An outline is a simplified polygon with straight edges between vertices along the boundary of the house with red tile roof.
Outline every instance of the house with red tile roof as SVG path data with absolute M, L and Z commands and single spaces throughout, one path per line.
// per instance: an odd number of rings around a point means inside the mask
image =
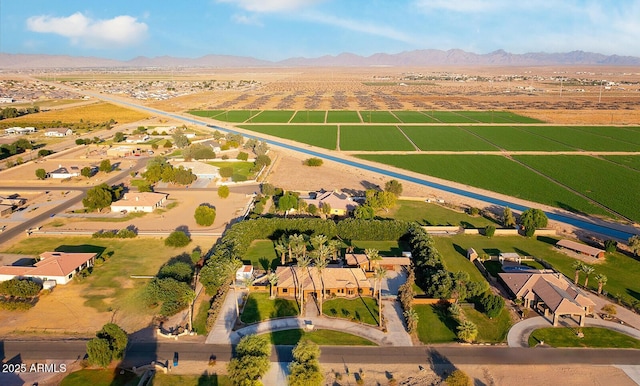
M 96 253 L 77 253 L 55 252 L 45 252 L 39 255 L 39 260 L 31 266 L 0 266 L 0 281 L 10 280 L 14 278 L 30 278 L 41 283 L 50 280 L 54 280 L 59 285 L 66 284 L 71 281 L 76 274 L 86 268 L 94 266 Z

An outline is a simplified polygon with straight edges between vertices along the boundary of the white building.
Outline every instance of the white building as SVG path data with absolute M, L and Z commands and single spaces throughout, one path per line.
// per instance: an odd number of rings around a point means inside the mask
M 0 266 L 0 281 L 4 281 L 16 278 L 30 278 L 41 283 L 53 280 L 59 285 L 69 283 L 77 273 L 86 268 L 94 265 L 96 253 L 76 253 L 54 252 L 44 252 L 39 257 L 41 259 L 32 266 Z
M 169 194 L 150 192 L 133 192 L 131 193 L 126 193 L 123 198 L 111 204 L 111 211 L 114 212 L 122 211 L 133 212 L 144 212 L 151 213 L 156 209 L 162 207 Z
M 63 137 L 68 136 L 73 134 L 72 130 L 69 128 L 50 128 L 45 130 L 45 134 L 44 135 L 48 137 Z
M 78 166 L 72 166 L 68 168 L 61 165 L 60 164 L 58 168 L 48 173 L 50 178 L 59 179 L 65 179 L 80 176 L 80 170 Z

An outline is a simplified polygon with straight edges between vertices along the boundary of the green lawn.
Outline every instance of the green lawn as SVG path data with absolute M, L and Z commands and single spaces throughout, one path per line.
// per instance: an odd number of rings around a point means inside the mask
M 205 374 L 199 375 L 187 375 L 165 374 L 157 372 L 149 386 L 201 386 L 205 385 L 210 386 L 232 386 L 233 384 L 229 378 L 225 375 L 219 375 L 215 374 L 209 375 Z M 223 366 L 219 364 L 216 366 Z M 214 370 L 217 367 L 213 367 Z
M 153 315 L 154 310 L 139 307 L 142 301 L 141 297 L 148 280 L 131 280 L 130 275 L 156 275 L 162 265 L 172 258 L 185 252 L 190 254 L 194 244 L 182 249 L 165 248 L 163 240 L 151 238 L 139 238 L 126 240 L 118 239 L 94 239 L 90 237 L 66 237 L 62 238 L 48 237 L 30 237 L 23 240 L 3 252 L 36 255 L 46 251 L 75 252 L 93 252 L 112 256 L 103 264 L 97 265 L 90 276 L 80 283 L 75 282 L 68 285 L 80 285 L 85 288 L 81 292 L 87 306 L 92 307 L 101 312 L 110 312 L 115 309 L 120 313 L 146 314 Z
M 450 244 L 450 237 L 434 237 L 434 240 L 436 248 L 441 254 L 443 263 L 446 269 L 451 272 L 457 272 L 461 271 L 469 274 L 470 280 L 480 282 L 485 281 L 485 279 L 480 271 L 476 268 L 474 264 L 466 258 L 466 252 L 468 248 L 464 249 L 459 244 Z
M 243 257 L 243 261 L 247 264 L 249 263 L 256 268 L 261 269 L 268 270 L 269 268 L 274 270 L 280 264 L 280 258 L 275 251 L 273 242 L 270 240 L 254 240 Z
M 293 329 L 291 330 L 286 330 L 273 332 L 268 334 L 271 341 L 274 345 L 296 345 L 301 339 L 307 339 L 316 343 L 319 345 L 333 345 L 356 346 L 377 346 L 377 344 L 364 338 L 339 331 L 320 329 L 311 331 L 307 331 L 300 329 Z
M 299 314 L 299 309 L 296 301 L 288 299 L 284 299 L 280 298 L 272 299 L 269 298 L 269 293 L 259 292 L 251 292 L 247 300 L 240 318 L 243 323 L 253 323 L 279 317 L 296 316 Z
M 241 175 L 247 177 L 249 180 L 252 176 L 251 169 L 253 166 L 252 162 L 245 161 L 225 162 L 221 162 L 212 161 L 206 163 L 219 168 L 228 167 L 233 167 L 233 175 Z
M 410 222 L 415 221 L 422 225 L 443 226 L 461 226 L 465 228 L 483 228 L 490 224 L 498 227 L 496 223 L 486 218 L 479 216 L 474 217 L 465 213 L 461 213 L 439 205 L 422 201 L 399 200 L 396 206 L 387 213 L 380 213 L 379 216 Z
M 437 305 L 416 305 L 412 308 L 417 312 L 419 319 L 417 332 L 419 340 L 425 344 L 452 342 L 456 340 L 456 330 L 458 323 L 454 318 L 449 315 L 445 308 Z
M 403 248 L 399 245 L 398 241 L 372 241 L 368 240 L 364 241 L 358 240 L 352 240 L 350 245 L 354 246 L 354 253 L 364 253 L 364 249 L 371 248 L 378 250 L 381 256 L 401 256 L 402 254 Z
M 397 150 L 404 150 L 409 151 L 416 150 L 396 126 L 378 126 L 374 125 L 352 126 L 347 126 L 343 125 L 340 129 L 340 150 L 353 151 L 357 150 L 368 151 Z
M 62 386 L 84 386 L 88 385 L 97 386 L 136 386 L 140 380 L 134 373 L 127 371 L 121 375 L 119 369 L 115 369 L 102 369 L 98 370 L 90 369 L 84 369 L 70 373 L 64 378 L 60 384 Z
M 378 307 L 375 299 L 367 297 L 360 297 L 353 299 L 337 298 L 325 301 L 323 304 L 323 314 L 333 317 L 341 318 L 373 325 L 378 325 Z
M 584 327 L 580 328 L 584 335 L 583 339 L 578 337 L 576 328 L 558 327 L 553 328 L 546 328 L 535 330 L 531 335 L 529 339 L 529 346 L 534 347 L 542 341 L 547 345 L 554 347 L 578 347 L 601 348 L 627 348 L 640 349 L 640 341 L 630 336 L 609 329 L 593 327 Z
M 509 330 L 512 325 L 508 310 L 505 308 L 496 318 L 492 319 L 489 318 L 484 314 L 471 307 L 463 307 L 462 309 L 467 319 L 475 323 L 478 328 L 477 342 L 496 343 L 503 342 L 506 338 Z
M 387 155 L 365 154 L 357 157 L 425 174 L 505 194 L 511 196 L 546 204 L 574 211 L 608 216 L 612 215 L 600 207 L 564 188 L 518 163 L 501 156 L 493 155 L 420 155 L 416 154 L 400 155 Z
M 465 258 L 467 248 L 474 248 L 479 254 L 486 253 L 490 255 L 496 255 L 501 252 L 516 252 L 523 256 L 534 256 L 545 260 L 572 280 L 574 276 L 574 270 L 571 266 L 576 260 L 560 251 L 553 246 L 560 239 L 553 237 L 542 236 L 530 238 L 519 236 L 496 236 L 490 239 L 479 235 L 454 235 L 456 236 L 438 237 L 434 238 L 438 250 L 443 256 L 448 267 L 449 257 L 458 254 L 459 258 Z M 596 274 L 601 273 L 607 275 L 608 281 L 603 290 L 615 295 L 619 295 L 624 300 L 628 302 L 634 299 L 640 302 L 640 283 L 637 278 L 640 277 L 640 263 L 632 258 L 617 252 L 606 254 L 606 261 L 598 264 L 594 264 L 595 272 L 590 276 L 589 285 L 590 289 L 597 289 L 597 283 L 593 278 Z M 579 282 L 583 283 L 585 276 L 581 273 Z
M 241 128 L 261 133 L 291 140 L 332 150 L 336 148 L 337 140 L 337 126 L 333 125 L 301 125 L 240 125 Z
M 206 323 L 210 306 L 209 301 L 202 301 L 199 307 L 194 316 L 193 321 L 193 328 L 197 334 L 202 335 L 208 333 L 206 326 Z

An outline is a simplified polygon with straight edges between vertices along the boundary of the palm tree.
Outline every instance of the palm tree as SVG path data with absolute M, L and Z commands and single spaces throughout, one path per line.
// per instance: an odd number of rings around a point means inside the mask
M 292 258 L 292 250 L 295 246 L 300 245 L 305 243 L 305 240 L 303 235 L 299 234 L 294 234 L 289 236 L 288 241 L 289 241 L 288 245 L 289 251 L 289 255 L 290 261 Z
M 285 265 L 285 257 L 288 250 L 287 246 L 280 242 L 276 244 L 275 247 L 276 252 L 280 255 L 281 259 L 281 265 Z
M 296 244 L 292 249 L 293 255 L 296 260 L 300 260 L 302 257 L 306 257 L 306 245 L 302 244 Z
M 318 234 L 310 238 L 310 242 L 313 248 L 313 249 L 317 249 L 322 245 L 324 245 L 327 241 L 327 236 L 326 236 L 322 234 Z
M 413 334 L 417 329 L 418 322 L 419 320 L 419 316 L 417 312 L 412 308 L 411 308 L 403 312 L 407 325 L 407 329 L 409 334 Z
M 597 279 L 598 285 L 598 294 L 601 294 L 602 292 L 603 287 L 607 282 L 608 279 L 606 275 L 602 274 L 597 274 L 594 277 L 596 281 Z
M 322 244 L 315 254 L 314 259 L 315 269 L 317 270 L 321 283 L 321 293 L 318 298 L 319 304 L 318 303 L 319 312 L 319 316 L 322 316 L 322 307 L 323 299 L 325 295 L 325 291 L 323 277 L 323 270 L 327 267 L 328 263 L 327 256 L 328 256 L 329 248 Z
M 303 255 L 298 258 L 296 264 L 299 269 L 300 275 L 301 276 L 299 282 L 300 290 L 299 295 L 300 293 L 300 312 L 302 316 L 304 313 L 304 282 L 307 268 L 310 264 L 310 260 L 307 255 Z M 302 246 L 306 249 L 304 245 Z
M 374 297 L 376 292 L 376 282 L 378 285 L 378 293 L 377 291 L 378 299 L 378 306 L 379 326 L 382 327 L 382 320 L 381 313 L 382 315 L 381 292 L 381 283 L 382 279 L 387 275 L 387 271 L 384 267 L 379 266 L 375 268 L 374 277 Z
M 273 272 L 268 275 L 268 280 L 270 284 L 270 298 L 273 299 L 274 297 L 273 292 L 273 288 L 278 282 L 278 276 L 274 273 Z
M 582 270 L 586 275 L 584 285 L 585 288 L 587 288 L 588 283 L 589 275 L 594 272 L 595 269 L 591 266 L 587 265 L 584 265 L 582 269 Z
M 466 342 L 471 342 L 475 340 L 478 334 L 478 329 L 476 325 L 471 321 L 465 320 L 462 324 L 457 327 L 457 337 L 462 340 Z
M 575 270 L 574 283 L 575 284 L 577 285 L 579 278 L 579 273 L 583 270 L 584 264 L 580 261 L 576 261 L 572 264 L 572 268 Z
M 377 261 L 382 260 L 382 258 L 379 254 L 379 250 L 372 248 L 366 248 L 364 252 L 368 259 L 368 271 L 372 271 L 371 261 Z
M 337 260 L 337 254 L 339 250 L 339 241 L 337 240 L 332 240 L 334 239 L 327 241 L 327 245 L 329 249 L 333 261 Z

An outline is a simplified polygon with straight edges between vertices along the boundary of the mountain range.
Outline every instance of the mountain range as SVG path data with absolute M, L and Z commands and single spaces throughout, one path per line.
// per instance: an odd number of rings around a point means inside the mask
M 561 53 L 547 53 L 543 52 L 516 54 L 500 50 L 485 54 L 479 54 L 456 49 L 446 50 L 424 49 L 391 54 L 379 53 L 367 57 L 349 53 L 343 53 L 336 56 L 329 55 L 313 58 L 296 57 L 278 61 L 270 61 L 241 56 L 217 55 L 208 55 L 197 58 L 185 58 L 168 56 L 152 57 L 137 57 L 127 61 L 123 61 L 94 57 L 81 57 L 62 55 L 20 54 L 0 53 L 0 69 L 6 69 L 87 68 L 141 68 L 158 67 L 174 68 L 178 67 L 193 68 L 236 68 L 275 67 L 368 67 L 377 66 L 400 67 L 441 66 L 516 66 L 571 65 L 640 66 L 640 57 L 609 55 L 580 51 Z

